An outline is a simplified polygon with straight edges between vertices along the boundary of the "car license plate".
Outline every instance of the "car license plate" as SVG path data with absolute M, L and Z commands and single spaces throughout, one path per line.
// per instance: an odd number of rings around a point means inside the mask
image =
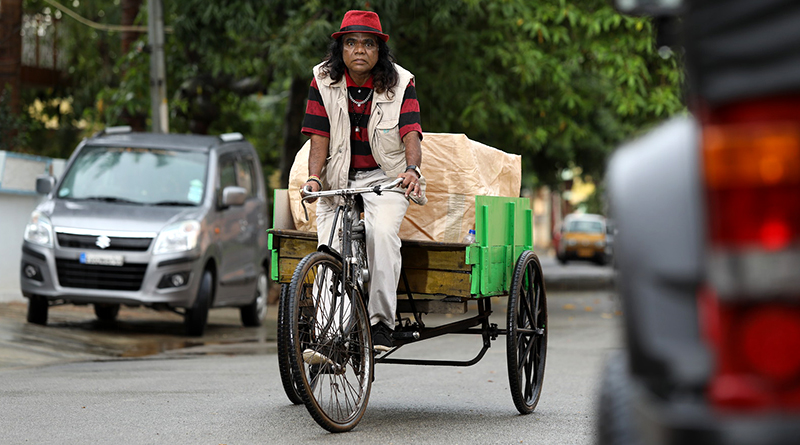
M 111 266 L 122 266 L 124 263 L 124 256 L 122 255 L 99 254 L 91 253 L 81 253 L 79 260 L 82 264 L 94 265 Z
M 593 249 L 588 249 L 584 248 L 582 249 L 578 249 L 577 254 L 580 257 L 591 257 L 595 254 Z

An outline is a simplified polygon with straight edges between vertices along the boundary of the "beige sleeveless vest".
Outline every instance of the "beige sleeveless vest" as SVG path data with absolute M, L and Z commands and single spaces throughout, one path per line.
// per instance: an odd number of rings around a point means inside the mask
M 414 77 L 411 73 L 395 63 L 399 78 L 398 83 L 391 97 L 386 92 L 374 95 L 367 130 L 373 156 L 379 166 L 389 178 L 393 178 L 406 170 L 405 148 L 399 133 L 399 118 L 406 87 Z M 347 187 L 351 157 L 350 134 L 350 124 L 346 81 L 344 77 L 334 84 L 329 76 L 322 77 L 320 73 L 321 64 L 314 67 L 313 71 L 330 123 L 330 143 L 327 161 L 321 173 L 321 177 L 324 189 L 338 189 Z

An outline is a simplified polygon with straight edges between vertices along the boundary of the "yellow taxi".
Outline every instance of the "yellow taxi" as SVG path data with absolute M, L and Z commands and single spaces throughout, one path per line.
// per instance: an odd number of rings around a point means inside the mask
M 565 217 L 561 226 L 559 240 L 556 251 L 557 259 L 563 264 L 570 260 L 589 260 L 601 265 L 606 264 L 610 258 L 611 253 L 607 230 L 608 225 L 605 216 L 594 214 L 570 214 Z

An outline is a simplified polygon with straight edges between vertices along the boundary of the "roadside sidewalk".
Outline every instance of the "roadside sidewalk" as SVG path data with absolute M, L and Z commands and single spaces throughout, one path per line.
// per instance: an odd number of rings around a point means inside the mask
M 107 360 L 152 356 L 168 352 L 170 356 L 186 356 L 202 354 L 264 354 L 274 351 L 277 326 L 277 305 L 269 305 L 266 323 L 258 328 L 246 328 L 242 326 L 238 308 L 212 309 L 209 314 L 209 324 L 203 337 L 188 337 L 183 334 L 183 318 L 177 314 L 140 308 L 121 308 L 117 322 L 105 323 L 98 321 L 91 306 L 76 306 L 70 305 L 51 307 L 47 326 L 34 325 L 26 322 L 27 304 L 25 300 L 0 303 L 0 370 L 44 366 L 63 362 Z

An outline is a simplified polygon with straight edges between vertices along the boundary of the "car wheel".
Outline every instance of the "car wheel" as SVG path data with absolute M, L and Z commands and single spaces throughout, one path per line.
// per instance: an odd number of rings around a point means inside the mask
M 251 327 L 257 327 L 261 325 L 267 314 L 267 308 L 268 290 L 269 282 L 265 271 L 262 267 L 257 280 L 257 284 L 253 301 L 249 304 L 240 308 L 241 314 L 241 319 L 244 326 Z
M 102 321 L 109 322 L 116 320 L 120 309 L 120 304 L 94 304 L 94 311 L 98 319 Z
M 185 324 L 186 334 L 190 336 L 201 336 L 205 329 L 207 322 L 209 309 L 211 304 L 213 288 L 213 274 L 208 270 L 203 272 L 195 301 L 191 308 L 187 309 L 185 315 Z
M 45 325 L 47 324 L 49 304 L 45 297 L 37 296 L 31 296 L 29 299 L 27 315 L 27 321 L 34 324 Z
M 627 367 L 627 358 L 623 353 L 617 352 L 607 358 L 602 380 L 599 402 L 599 413 L 597 421 L 598 445 L 643 445 L 637 431 L 632 406 L 632 389 Z

